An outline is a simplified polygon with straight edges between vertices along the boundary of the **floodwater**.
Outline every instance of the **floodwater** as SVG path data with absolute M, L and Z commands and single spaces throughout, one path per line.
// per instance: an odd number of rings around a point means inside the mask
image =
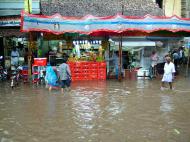
M 38 86 L 38 87 L 26 84 L 11 90 L 8 83 L 0 83 L 0 142 L 190 142 L 190 79 L 179 77 L 175 83 L 175 90 L 171 91 L 170 90 L 160 91 L 160 80 L 141 80 L 133 81 L 127 80 L 120 82 L 115 80 L 103 81 L 90 81 L 76 82 L 72 84 L 71 91 L 61 94 L 61 90 L 53 90 L 50 92 L 43 86 Z

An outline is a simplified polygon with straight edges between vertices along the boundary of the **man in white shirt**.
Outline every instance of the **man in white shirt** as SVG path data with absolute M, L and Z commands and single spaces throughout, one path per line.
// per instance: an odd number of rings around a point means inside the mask
M 13 50 L 11 52 L 11 65 L 18 66 L 19 60 L 19 53 L 16 48 L 17 47 L 13 47 Z
M 170 89 L 173 89 L 172 84 L 173 78 L 174 80 L 175 67 L 173 63 L 172 64 L 171 59 L 168 55 L 166 58 L 166 62 L 164 66 L 164 74 L 162 80 L 162 85 L 161 90 L 165 89 L 164 88 L 164 83 L 167 82 L 169 83 L 170 87 Z

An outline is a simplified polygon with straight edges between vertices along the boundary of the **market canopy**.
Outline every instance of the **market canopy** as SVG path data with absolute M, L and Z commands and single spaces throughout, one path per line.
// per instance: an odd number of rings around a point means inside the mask
M 150 33 L 158 31 L 182 32 L 190 32 L 190 19 L 180 18 L 176 16 L 168 17 L 162 17 L 147 15 L 143 17 L 137 17 L 125 16 L 120 14 L 114 15 L 116 16 L 99 17 L 88 15 L 84 17 L 80 18 L 76 17 L 63 17 L 59 14 L 56 14 L 52 16 L 35 15 L 29 14 L 23 11 L 21 14 L 21 31 L 24 32 L 36 31 L 41 32 L 46 32 L 59 35 L 59 34 L 70 33 L 77 33 L 91 35 L 102 35 L 109 34 L 107 35 L 121 34 L 125 35 L 126 32 L 128 32 L 132 31 Z

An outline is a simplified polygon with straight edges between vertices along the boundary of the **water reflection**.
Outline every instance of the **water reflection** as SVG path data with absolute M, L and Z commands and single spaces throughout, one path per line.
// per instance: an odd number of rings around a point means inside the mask
M 166 96 L 166 95 L 162 96 L 161 95 L 161 100 L 160 111 L 165 112 L 171 112 L 174 108 L 173 109 L 173 104 L 171 96 L 169 95 Z

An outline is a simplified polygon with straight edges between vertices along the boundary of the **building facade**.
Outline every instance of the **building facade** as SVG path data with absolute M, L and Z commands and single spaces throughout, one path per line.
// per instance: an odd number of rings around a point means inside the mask
M 20 32 L 20 22 L 21 12 L 24 8 L 24 0 L 0 0 L 0 56 L 3 56 L 3 67 L 5 64 L 5 66 L 10 64 L 10 52 L 13 46 L 18 46 L 18 43 L 22 43 L 22 47 L 23 45 L 23 39 L 27 37 L 27 34 L 25 33 Z M 40 0 L 32 0 L 32 13 L 35 14 L 39 14 L 40 12 Z
M 165 16 L 169 16 L 176 15 L 180 17 L 181 17 L 181 0 L 163 0 L 163 7 L 165 15 Z
M 181 10 L 182 8 L 181 13 L 182 11 L 181 16 L 186 18 L 190 18 L 190 1 L 188 0 L 181 0 Z

